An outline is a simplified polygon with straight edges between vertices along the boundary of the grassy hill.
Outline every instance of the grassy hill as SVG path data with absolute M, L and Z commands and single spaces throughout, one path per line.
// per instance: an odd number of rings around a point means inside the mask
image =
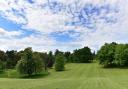
M 60 72 L 56 72 L 52 69 L 50 70 L 50 74 L 41 78 L 35 79 L 24 79 L 0 78 L 0 89 L 128 89 L 128 69 L 121 69 L 117 68 L 107 69 L 102 68 L 96 63 L 92 63 L 90 64 L 67 64 L 66 67 L 66 71 Z

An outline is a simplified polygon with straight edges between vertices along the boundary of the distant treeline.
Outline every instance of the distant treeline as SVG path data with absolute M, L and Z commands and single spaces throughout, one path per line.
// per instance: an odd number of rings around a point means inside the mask
M 65 64 L 68 63 L 89 63 L 93 62 L 94 59 L 99 61 L 99 63 L 105 67 L 128 67 L 128 44 L 120 44 L 113 42 L 111 43 L 106 43 L 98 50 L 96 54 L 94 53 L 96 52 L 91 52 L 91 49 L 88 47 L 86 47 L 79 49 L 74 50 L 71 54 L 71 52 L 64 52 L 60 51 L 57 49 L 54 53 L 51 51 L 47 53 L 41 52 L 39 52 L 33 51 L 31 47 L 29 47 L 23 50 L 18 52 L 14 50 L 3 52 L 5 51 L 0 51 L 0 71 L 2 71 L 6 69 L 16 69 L 20 74 L 24 75 L 28 75 L 37 74 L 43 71 L 47 71 L 49 67 L 50 68 L 54 67 L 56 71 L 63 71 L 65 68 Z
M 1 50 L 0 53 L 0 70 L 9 69 L 14 69 L 16 68 L 19 73 L 22 74 L 26 74 L 30 75 L 33 74 L 37 74 L 44 70 L 45 71 L 47 71 L 47 69 L 53 67 L 53 65 L 55 65 L 55 69 L 56 71 L 60 71 L 64 70 L 64 67 L 65 63 L 88 63 L 92 62 L 93 58 L 95 54 L 91 52 L 90 48 L 89 47 L 85 47 L 80 49 L 74 50 L 73 53 L 69 52 L 64 52 L 60 51 L 57 49 L 54 53 L 51 51 L 47 53 L 41 52 L 39 52 L 33 51 L 31 47 L 29 47 L 23 50 L 18 52 L 14 50 L 8 51 L 5 52 Z

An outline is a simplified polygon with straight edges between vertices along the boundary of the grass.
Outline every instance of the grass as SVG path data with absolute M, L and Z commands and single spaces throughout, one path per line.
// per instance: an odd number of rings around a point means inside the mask
M 66 66 L 66 70 L 62 72 L 55 72 L 54 69 L 50 69 L 50 74 L 47 76 L 41 78 L 35 79 L 20 79 L 4 78 L 0 78 L 0 89 L 128 89 L 128 69 L 123 69 L 115 68 L 109 69 L 111 68 L 105 69 L 107 68 L 102 68 L 96 63 L 90 63 L 86 64 L 67 64 Z
M 0 71 L 0 78 L 15 78 L 28 79 L 36 79 L 34 78 L 38 79 L 36 78 L 42 78 L 49 75 L 49 72 L 47 70 L 46 72 L 42 71 L 41 73 L 34 75 L 29 76 L 25 75 L 21 75 L 14 69 L 7 69 L 9 70 Z

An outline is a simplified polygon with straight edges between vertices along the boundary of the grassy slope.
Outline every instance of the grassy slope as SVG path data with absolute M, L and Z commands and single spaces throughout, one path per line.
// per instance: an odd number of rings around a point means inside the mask
M 55 72 L 54 70 L 50 70 L 50 75 L 44 77 L 39 79 L 12 79 L 0 78 L 0 89 L 128 89 L 128 69 L 115 69 L 117 68 L 109 69 L 105 69 L 101 68 L 98 64 L 94 63 L 90 64 L 68 64 L 66 67 L 67 70 L 63 72 Z

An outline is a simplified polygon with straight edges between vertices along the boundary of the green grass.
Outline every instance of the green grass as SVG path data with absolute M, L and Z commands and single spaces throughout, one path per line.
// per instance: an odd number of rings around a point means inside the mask
M 21 75 L 14 69 L 7 69 L 9 70 L 0 71 L 0 78 L 15 78 L 28 79 L 33 79 L 42 78 L 49 75 L 49 72 L 47 70 L 46 72 L 42 71 L 41 73 L 34 75 L 29 76 L 25 75 Z
M 49 72 L 51 73 L 49 75 L 41 78 L 35 79 L 22 79 L 4 78 L 0 78 L 0 89 L 128 89 L 128 69 L 121 69 L 117 68 L 107 69 L 101 68 L 97 63 L 93 63 L 89 64 L 89 63 L 87 64 L 67 64 L 66 67 L 66 71 L 60 72 L 55 72 L 52 68 Z

